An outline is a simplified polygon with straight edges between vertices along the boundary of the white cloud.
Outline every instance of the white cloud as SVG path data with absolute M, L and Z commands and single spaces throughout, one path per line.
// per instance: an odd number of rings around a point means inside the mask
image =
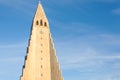
M 30 0 L 0 0 L 0 4 L 6 5 L 12 7 L 16 8 L 20 8 L 24 9 L 25 6 L 26 10 L 29 9 L 33 9 L 38 3 L 38 1 Z M 79 4 L 80 5 L 81 3 L 81 5 L 86 3 L 99 2 L 119 2 L 119 0 L 61 0 L 55 1 L 57 0 L 51 0 L 50 5 L 51 3 L 55 4 L 66 5 Z M 42 1 L 42 3 L 46 3 L 49 1 L 45 0 L 47 1 Z
M 67 70 L 65 69 L 72 70 L 72 69 L 83 70 L 83 68 L 86 72 L 86 70 L 91 71 L 93 71 L 99 68 L 102 69 L 102 67 L 107 67 L 109 65 L 110 67 L 108 68 L 113 68 L 113 70 L 120 67 L 120 63 L 117 61 L 120 61 L 120 53 L 119 51 L 115 51 L 119 49 L 120 45 L 119 40 L 120 42 L 120 35 L 104 34 L 97 34 L 95 35 L 87 35 L 83 36 L 75 37 L 72 39 L 71 37 L 69 38 L 64 39 L 59 41 L 60 42 L 55 42 L 57 49 L 57 53 L 58 51 L 57 55 L 59 55 L 59 59 L 63 70 L 64 69 Z M 117 66 L 119 67 L 116 67 Z
M 31 15 L 35 9 L 36 5 L 36 3 L 33 3 L 32 0 L 27 1 L 29 0 L 0 0 L 0 4 L 7 6 L 10 8 L 14 8 L 12 9 L 17 10 L 16 13 L 19 11 L 26 13 L 27 15 Z
M 95 36 L 93 37 L 95 37 L 101 40 L 102 41 L 98 41 L 102 44 L 112 46 L 120 46 L 120 41 L 119 43 L 120 39 L 120 35 L 118 34 L 114 35 L 116 34 L 103 34 L 101 33 Z
M 0 56 L 1 54 L 0 59 L 0 63 L 9 64 L 20 62 L 22 62 L 22 60 L 26 54 L 26 48 L 27 46 L 25 42 L 22 42 L 14 44 L 0 45 Z M 22 57 L 23 57 L 23 58 L 22 59 Z M 24 61 L 23 60 L 23 62 L 24 62 Z
M 61 0 L 55 1 L 57 0 L 51 0 L 52 3 L 66 6 L 67 5 L 79 4 L 79 6 L 82 5 L 95 2 L 102 3 L 109 3 L 120 2 L 119 0 Z
M 20 63 L 24 60 L 23 59 L 22 57 L 6 57 L 4 58 L 0 58 L 0 63 Z
M 118 2 L 120 0 L 96 0 L 94 1 L 101 2 L 108 2 L 109 3 L 114 2 Z
M 22 70 L 22 66 L 24 63 L 24 57 L 26 53 L 25 54 L 26 50 L 26 42 L 17 42 L 19 43 L 10 44 L 6 44 L 0 45 L 0 64 L 1 62 L 0 67 L 0 77 L 1 75 L 0 80 L 4 79 L 3 80 L 5 79 L 6 80 L 12 79 L 13 80 L 16 79 L 14 78 L 18 79 L 20 75 Z M 14 74 L 11 74 L 12 73 Z M 5 77 L 6 76 L 8 77 Z
M 60 57 L 61 65 L 63 69 L 82 69 L 83 68 L 88 69 L 92 69 L 93 70 L 99 67 L 103 67 L 101 66 L 108 64 L 105 62 L 111 62 L 115 60 L 120 60 L 120 55 L 103 55 L 96 53 L 93 51 L 93 52 L 90 50 L 86 50 L 85 53 L 80 54 L 76 54 L 72 55 L 71 54 L 62 56 Z M 120 67 L 120 63 L 116 62 L 118 63 L 114 64 Z M 111 66 L 113 66 L 112 64 Z
M 119 65 L 120 63 L 115 61 L 120 61 L 120 53 L 119 49 L 120 45 L 120 36 L 119 34 L 115 35 L 117 34 L 101 33 L 103 32 L 99 30 L 98 31 L 97 26 L 87 24 L 79 23 L 73 23 L 67 24 L 55 22 L 54 26 L 64 26 L 62 27 L 56 27 L 63 30 L 60 31 L 67 31 L 69 33 L 68 35 L 63 35 L 61 39 L 56 42 L 55 43 L 55 44 L 57 48 L 57 55 L 59 55 L 59 59 L 62 67 L 62 69 L 70 69 L 68 70 L 75 69 L 79 69 L 83 70 L 83 68 L 89 71 L 95 70 L 99 68 L 102 69 L 102 67 L 108 67 L 108 65 L 112 67 L 109 68 L 114 68 L 113 70 L 115 69 L 115 65 L 118 65 L 120 67 Z M 75 36 L 70 37 L 68 36 L 69 34 L 74 35 Z M 78 33 L 82 33 L 85 35 L 78 35 L 80 34 Z M 76 33 L 79 34 L 76 36 L 75 32 Z M 76 29 L 76 30 L 74 29 L 75 27 Z M 116 68 L 118 68 L 117 66 Z M 92 33 L 94 34 L 91 34 Z
M 83 33 L 87 34 L 94 33 L 98 33 L 101 31 L 96 29 L 98 28 L 96 27 L 100 27 L 98 26 L 85 23 L 75 22 L 65 23 L 61 23 L 57 21 L 53 20 L 50 20 L 53 22 L 50 22 L 55 24 L 52 24 L 53 26 L 54 27 L 61 30 L 62 31 L 66 32 L 70 34 L 73 34 L 78 33 L 76 34 Z M 60 27 L 61 26 L 63 27 Z
M 16 48 L 25 47 L 26 46 L 26 42 L 19 42 L 21 43 L 11 44 L 6 44 L 0 45 L 0 49 L 7 48 Z
M 112 9 L 112 13 L 117 14 L 115 15 L 120 15 L 120 8 L 118 8 L 113 10 Z

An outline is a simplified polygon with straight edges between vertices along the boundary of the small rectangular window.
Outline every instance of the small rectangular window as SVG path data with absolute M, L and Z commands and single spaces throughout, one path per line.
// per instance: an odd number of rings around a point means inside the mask
M 44 26 L 47 26 L 47 23 L 45 21 Z
M 43 26 L 43 23 L 41 19 L 40 21 L 40 25 Z
M 39 23 L 40 22 L 36 21 L 36 25 L 39 25 Z

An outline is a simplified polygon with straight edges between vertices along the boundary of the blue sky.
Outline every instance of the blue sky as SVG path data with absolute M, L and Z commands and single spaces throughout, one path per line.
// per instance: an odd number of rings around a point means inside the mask
M 54 0 L 41 0 L 42 4 L 46 13 L 49 22 L 52 35 L 57 54 L 61 68 L 64 79 L 65 80 L 120 80 L 120 4 L 120 0 L 58 0 L 60 1 Z M 38 2 L 38 0 L 0 0 L 0 55 L 0 80 L 19 80 L 19 78 L 22 72 L 22 67 L 24 63 L 24 57 L 26 54 L 26 49 L 28 42 L 32 21 Z

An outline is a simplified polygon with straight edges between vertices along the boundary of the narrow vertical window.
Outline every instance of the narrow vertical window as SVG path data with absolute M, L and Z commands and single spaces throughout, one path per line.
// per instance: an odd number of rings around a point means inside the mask
M 47 26 L 47 23 L 45 21 L 44 26 Z
M 40 21 L 40 25 L 43 26 L 43 23 L 41 19 Z
M 36 21 L 36 25 L 39 25 L 39 23 L 40 22 Z

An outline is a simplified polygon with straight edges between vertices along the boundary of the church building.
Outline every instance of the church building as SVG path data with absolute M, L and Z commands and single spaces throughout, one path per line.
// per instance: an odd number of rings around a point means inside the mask
M 21 74 L 20 80 L 63 80 L 63 79 L 59 65 L 58 60 L 56 56 L 56 52 L 54 46 L 52 38 L 50 31 L 49 24 L 44 11 L 42 6 L 41 3 L 39 3 L 35 14 L 34 17 L 32 24 L 31 32 L 29 42 L 27 49 L 27 50 L 24 63 L 22 71 L 22 76 Z

